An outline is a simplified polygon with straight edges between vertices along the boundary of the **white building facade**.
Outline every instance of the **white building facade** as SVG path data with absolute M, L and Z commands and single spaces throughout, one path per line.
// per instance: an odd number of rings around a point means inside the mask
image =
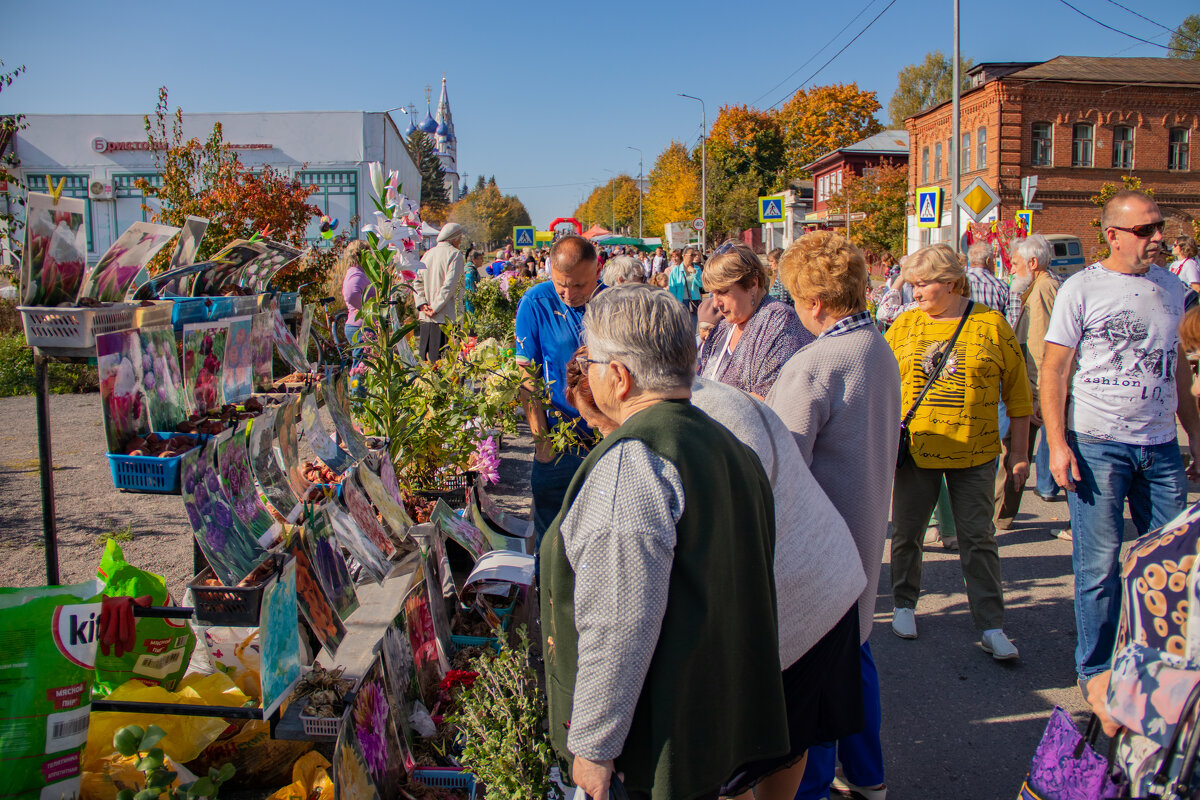
M 384 112 L 337 111 L 333 112 L 256 112 L 183 114 L 184 136 L 205 141 L 218 121 L 222 124 L 224 142 L 234 147 L 244 167 L 257 171 L 266 165 L 315 188 L 308 201 L 340 222 L 339 230 L 350 230 L 357 237 L 360 226 L 374 220 L 368 164 L 376 160 L 399 173 L 403 193 L 419 203 L 422 178 L 393 120 Z M 96 260 L 131 223 L 150 219 L 142 207 L 145 198 L 134 182 L 141 177 L 153 183 L 161 180 L 155 165 L 155 153 L 149 152 L 143 115 L 28 115 L 27 124 L 11 144 L 20 160 L 18 174 L 31 191 L 45 191 L 47 175 L 56 184 L 65 177 L 64 195 L 86 199 L 89 259 Z M 315 217 L 308 230 L 310 241 L 319 241 L 319 222 Z M 360 217 L 356 226 L 350 227 L 355 216 Z

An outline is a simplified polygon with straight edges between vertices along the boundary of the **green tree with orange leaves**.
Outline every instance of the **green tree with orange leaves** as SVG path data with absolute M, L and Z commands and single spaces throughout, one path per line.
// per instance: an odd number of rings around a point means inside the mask
M 782 131 L 784 144 L 784 173 L 788 181 L 811 176 L 803 167 L 830 151 L 853 144 L 882 130 L 882 126 L 874 115 L 881 107 L 875 92 L 860 90 L 856 83 L 813 87 L 798 90 L 777 113 L 776 117 Z

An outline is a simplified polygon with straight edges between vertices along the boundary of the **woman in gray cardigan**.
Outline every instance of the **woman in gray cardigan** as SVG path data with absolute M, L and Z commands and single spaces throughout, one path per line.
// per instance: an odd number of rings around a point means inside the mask
M 886 794 L 880 738 L 881 713 L 877 673 L 867 639 L 871 631 L 888 518 L 899 431 L 900 374 L 890 347 L 876 328 L 865 304 L 869 283 L 864 254 L 842 236 L 825 231 L 807 234 L 789 247 L 780 260 L 780 274 L 804 326 L 818 338 L 798 351 L 783 367 L 766 402 L 788 426 L 815 478 L 847 523 L 858 549 L 868 584 L 859 599 L 862 686 L 866 726 L 861 733 L 810 750 L 807 767 L 797 800 L 827 797 L 839 760 L 845 772 L 844 784 L 864 797 L 881 800 Z

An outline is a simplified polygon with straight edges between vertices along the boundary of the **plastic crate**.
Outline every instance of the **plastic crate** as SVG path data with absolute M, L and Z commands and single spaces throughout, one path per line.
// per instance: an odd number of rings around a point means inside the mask
M 174 304 L 174 300 L 153 300 L 153 305 L 139 306 L 134 313 L 134 327 L 145 327 L 168 324 L 172 323 Z
M 211 301 L 211 305 L 208 316 L 208 321 L 217 321 L 230 317 L 250 315 L 258 310 L 258 298 L 255 294 L 251 296 L 231 296 L 206 298 Z
M 204 585 L 203 581 L 214 578 L 215 574 L 210 566 L 206 568 L 187 584 L 193 596 L 195 618 L 200 624 L 213 625 L 251 627 L 258 626 L 263 591 L 275 574 L 251 586 Z M 273 554 L 268 557 L 273 561 L 277 573 L 282 561 L 278 555 Z
M 279 308 L 281 314 L 290 314 L 302 311 L 302 302 L 298 292 L 280 292 L 277 297 Z
M 181 331 L 184 325 L 207 322 L 209 317 L 209 301 L 213 298 L 203 297 L 194 297 L 190 298 L 178 298 L 174 300 L 174 306 L 172 310 L 171 321 L 176 330 Z
M 342 722 L 341 717 L 312 717 L 301 714 L 300 718 L 304 734 L 311 737 L 336 739 Z
M 468 772 L 452 768 L 425 767 L 427 768 L 418 768 L 413 771 L 411 780 L 431 787 L 451 789 L 462 789 L 466 791 L 469 798 L 474 798 L 475 794 L 476 780 L 474 775 Z
M 467 471 L 462 473 L 446 476 L 439 480 L 435 486 L 420 487 L 415 490 L 416 495 L 428 500 L 442 499 L 453 509 L 464 509 L 467 504 L 466 491 L 473 484 L 477 473 L 473 471 Z
M 150 456 L 134 456 L 110 453 L 108 457 L 113 484 L 116 489 L 139 493 L 180 494 L 180 466 L 182 455 L 166 458 Z M 165 440 L 175 436 L 186 436 L 198 445 L 208 437 L 197 434 L 160 433 L 156 434 Z
M 17 307 L 21 313 L 26 341 L 29 346 L 51 349 L 56 348 L 89 348 L 95 346 L 95 335 L 134 327 L 138 305 L 133 303 L 115 303 L 111 305 L 87 308 Z

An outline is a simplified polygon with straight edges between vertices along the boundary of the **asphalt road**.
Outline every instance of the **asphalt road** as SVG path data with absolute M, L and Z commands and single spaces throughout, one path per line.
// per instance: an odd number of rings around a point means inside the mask
M 1070 543 L 1053 538 L 1050 531 L 1067 526 L 1066 502 L 1046 503 L 1028 491 L 1014 529 L 999 534 L 1007 607 L 1006 629 L 1022 655 L 1016 663 L 997 663 L 981 649 L 967 609 L 958 557 L 936 545 L 925 549 L 924 592 L 918 608 L 918 640 L 901 640 L 890 633 L 890 602 L 887 552 L 871 643 L 881 675 L 886 763 L 890 800 L 929 800 L 961 798 L 1011 800 L 1016 794 L 1050 712 L 1057 703 L 1084 721 L 1087 711 L 1075 686 L 1072 654 L 1075 641 Z M 51 398 L 61 568 L 64 581 L 79 581 L 95 575 L 105 535 L 119 534 L 129 561 L 164 575 L 177 597 L 191 572 L 190 532 L 178 497 L 126 494 L 111 488 L 97 394 Z M 0 585 L 36 585 L 45 583 L 33 397 L 0 399 L 0 477 L 4 485 L 0 511 Z M 498 501 L 509 510 L 525 514 L 531 446 L 527 436 L 505 441 Z

